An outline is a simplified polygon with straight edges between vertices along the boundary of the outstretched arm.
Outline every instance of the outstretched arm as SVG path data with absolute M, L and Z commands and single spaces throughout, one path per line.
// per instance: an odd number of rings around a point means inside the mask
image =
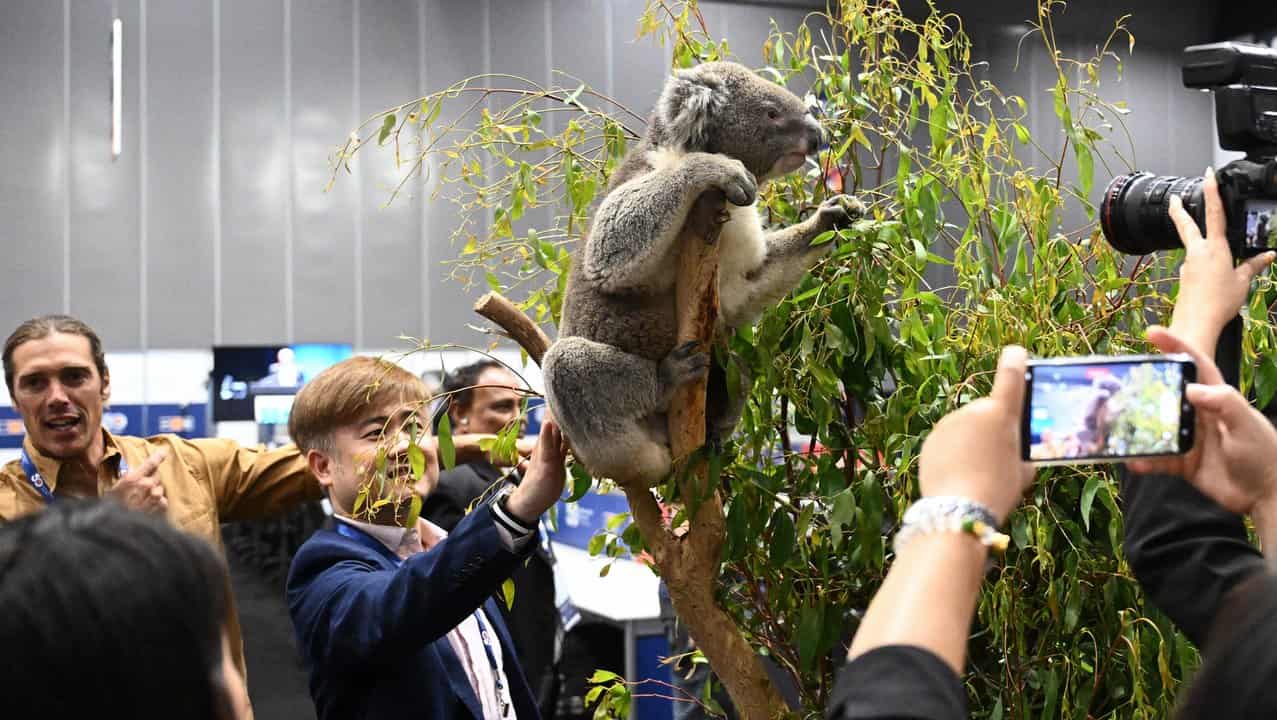
M 724 323 L 733 328 L 751 323 L 767 308 L 776 303 L 798 284 L 804 275 L 836 244 L 832 241 L 813 246 L 812 242 L 823 233 L 847 227 L 865 213 L 864 206 L 856 199 L 844 194 L 827 199 L 807 220 L 766 234 L 763 241 L 764 252 L 760 257 L 747 259 L 744 266 L 736 266 L 728 249 L 720 272 L 736 274 L 731 283 L 722 283 L 722 300 Z

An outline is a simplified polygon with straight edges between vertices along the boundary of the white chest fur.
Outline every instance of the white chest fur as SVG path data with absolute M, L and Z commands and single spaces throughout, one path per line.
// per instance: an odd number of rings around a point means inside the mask
M 729 203 L 727 207 L 729 218 L 723 227 L 720 236 L 719 281 L 720 305 L 726 318 L 734 316 L 737 309 L 745 307 L 749 303 L 750 284 L 746 279 L 747 275 L 760 269 L 766 257 L 766 244 L 761 220 L 756 205 L 734 206 Z M 684 153 L 673 149 L 663 148 L 647 152 L 647 160 L 655 171 L 678 165 L 683 159 Z
M 729 219 L 722 229 L 720 237 L 719 279 L 720 304 L 726 316 L 734 315 L 734 309 L 744 307 L 749 301 L 750 284 L 746 279 L 747 274 L 757 271 L 763 264 L 766 254 L 766 246 L 761 220 L 755 205 L 741 207 L 728 204 Z

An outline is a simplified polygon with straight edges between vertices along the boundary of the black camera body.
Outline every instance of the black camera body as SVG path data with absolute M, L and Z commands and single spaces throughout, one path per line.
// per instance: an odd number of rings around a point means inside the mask
M 1229 245 L 1235 258 L 1252 257 L 1277 247 L 1277 50 L 1259 45 L 1231 42 L 1194 46 L 1184 49 L 1182 75 L 1186 87 L 1213 91 L 1220 147 L 1246 153 L 1246 158 L 1234 161 L 1215 172 L 1227 219 Z M 1101 225 L 1107 241 L 1122 253 L 1143 255 L 1157 250 L 1178 248 L 1182 245 L 1169 216 L 1169 198 L 1175 194 L 1205 233 L 1205 207 L 1201 177 L 1160 176 L 1139 172 L 1117 177 L 1108 185 L 1101 203 Z

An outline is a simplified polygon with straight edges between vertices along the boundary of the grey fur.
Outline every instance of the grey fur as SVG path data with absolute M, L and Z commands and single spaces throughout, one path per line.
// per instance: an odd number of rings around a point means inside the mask
M 730 217 L 722 230 L 719 273 L 721 331 L 726 332 L 754 321 L 761 312 L 789 292 L 833 244 L 809 245 L 819 233 L 844 226 L 864 212 L 861 204 L 843 195 L 826 201 L 811 217 L 793 226 L 766 233 L 754 208 L 759 183 L 797 169 L 820 145 L 821 130 L 797 96 L 736 63 L 708 63 L 669 77 L 644 137 L 613 176 L 586 239 L 574 258 L 566 290 L 560 336 L 542 359 L 548 403 L 579 457 L 595 476 L 656 481 L 668 473 L 671 464 L 664 417 L 675 387 L 705 374 L 709 357 L 676 344 L 675 278 L 680 254 L 676 241 L 690 207 L 701 193 L 717 187 L 728 196 Z M 714 432 L 729 433 L 743 408 L 743 398 L 710 397 L 708 406 L 718 414 L 706 420 Z M 713 382 L 710 394 L 721 392 L 726 383 Z

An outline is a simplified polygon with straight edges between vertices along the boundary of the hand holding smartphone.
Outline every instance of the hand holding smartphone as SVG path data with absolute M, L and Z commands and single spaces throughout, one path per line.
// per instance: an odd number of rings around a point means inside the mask
M 1183 454 L 1193 447 L 1195 422 L 1193 408 L 1186 398 L 1186 385 L 1196 381 L 1196 366 L 1188 354 L 1165 355 L 1068 357 L 1028 361 L 1021 433 L 1021 458 L 1039 465 L 1102 463 Z

